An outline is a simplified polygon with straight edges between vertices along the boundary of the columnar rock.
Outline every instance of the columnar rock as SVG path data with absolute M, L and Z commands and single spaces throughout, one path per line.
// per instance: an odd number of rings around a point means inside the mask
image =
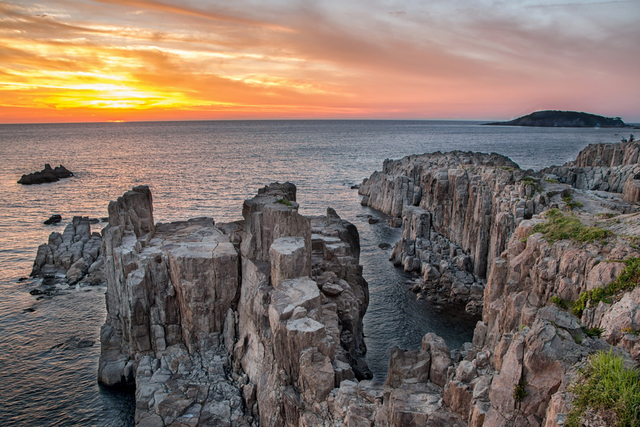
M 427 384 L 442 385 L 441 408 L 431 413 L 456 414 L 468 426 L 561 426 L 570 407 L 572 396 L 567 390 L 589 355 L 615 344 L 623 354 L 640 362 L 640 341 L 633 332 L 640 328 L 640 293 L 637 289 L 617 296 L 612 304 L 587 305 L 581 320 L 554 305 L 552 296 L 574 302 L 582 292 L 604 286 L 615 280 L 625 266 L 621 260 L 640 256 L 632 244 L 640 232 L 634 221 L 636 208 L 614 194 L 583 191 L 537 173 L 478 165 L 487 155 L 472 155 L 456 164 L 458 153 L 436 154 L 408 157 L 395 162 L 385 161 L 384 173 L 377 172 L 360 187 L 364 203 L 396 216 L 401 209 L 388 201 L 403 200 L 401 215 L 403 224 L 402 237 L 391 256 L 393 262 L 407 270 L 421 272 L 426 287 L 435 286 L 444 289 L 447 283 L 464 282 L 464 273 L 478 277 L 478 263 L 485 255 L 465 232 L 467 226 L 477 229 L 479 239 L 489 243 L 486 258 L 487 285 L 483 292 L 482 321 L 476 326 L 473 342 L 449 354 L 446 345 L 438 352 L 438 337 L 424 336 L 422 351 L 393 349 L 386 386 L 395 388 L 390 396 L 398 395 L 407 382 L 421 384 L 428 359 L 429 373 Z M 543 212 L 552 206 L 569 211 L 577 206 L 574 212 L 583 223 L 596 223 L 616 233 L 607 243 L 580 244 L 569 239 L 550 244 L 540 233 L 532 234 L 535 225 L 546 221 Z M 375 409 L 376 417 L 386 410 L 386 421 L 398 426 L 398 413 L 385 406 Z M 589 337 L 582 328 L 594 327 L 603 329 L 602 339 Z M 418 231 L 428 218 L 432 226 L 429 233 Z M 479 197 L 484 188 L 491 189 L 491 198 Z M 622 168 L 638 168 L 637 164 L 628 164 Z M 424 422 L 424 412 L 416 417 Z
M 109 205 L 109 225 L 104 231 L 103 248 L 107 281 L 107 319 L 101 331 L 102 352 L 99 365 L 99 381 L 108 385 L 136 383 L 137 425 L 170 425 L 177 422 L 192 425 L 299 425 L 312 418 L 329 423 L 328 397 L 338 382 L 371 376 L 364 361 L 365 348 L 361 323 L 368 303 L 368 292 L 358 260 L 360 248 L 357 230 L 329 208 L 325 217 L 306 218 L 298 214 L 293 184 L 272 184 L 244 203 L 245 222 L 215 225 L 209 217 L 154 225 L 151 194 L 147 187 L 137 187 Z
M 625 200 L 632 203 L 640 200 L 640 167 L 639 162 L 640 144 L 636 141 L 611 144 L 591 144 L 581 151 L 576 160 L 559 167 L 555 166 L 545 169 L 541 172 L 554 176 L 562 182 L 579 189 L 605 191 L 623 194 Z
M 509 226 L 502 221 L 494 221 L 502 211 L 515 221 L 542 211 L 545 203 L 544 197 L 536 192 L 530 181 L 518 181 L 527 175 L 511 160 L 495 153 L 487 154 L 455 151 L 447 153 L 436 153 L 409 156 L 399 160 L 385 160 L 382 172 L 376 172 L 360 186 L 359 192 L 363 197 L 363 204 L 379 209 L 390 215 L 403 218 L 403 223 L 416 223 L 412 218 L 417 212 L 412 206 L 420 207 L 424 213 L 420 214 L 429 217 L 429 224 L 424 222 L 423 238 L 429 239 L 429 229 L 457 244 L 473 261 L 475 274 L 481 279 L 486 277 L 487 267 L 504 249 L 504 241 L 491 241 L 491 235 L 500 233 L 500 229 Z M 516 204 L 518 199 L 530 199 L 530 203 Z M 408 239 L 410 232 L 404 231 L 403 238 Z
M 102 282 L 102 275 L 97 270 L 101 269 L 102 262 L 101 253 L 101 233 L 91 233 L 90 221 L 88 217 L 75 216 L 65 228 L 63 233 L 54 232 L 50 234 L 47 244 L 43 244 L 39 246 L 32 270 L 31 276 L 38 277 L 53 278 L 58 273 L 64 274 L 68 284 L 73 285 L 79 282 L 89 274 L 87 281 L 92 284 L 96 284 Z
M 98 377 L 106 384 L 136 381 L 137 425 L 322 426 L 552 426 L 561 424 L 572 399 L 567 388 L 590 353 L 616 344 L 622 353 L 640 358 L 640 343 L 633 331 L 640 328 L 640 291 L 623 294 L 608 304 L 588 305 L 580 320 L 551 303 L 553 296 L 575 301 L 582 291 L 607 285 L 623 271 L 621 260 L 640 256 L 630 243 L 640 232 L 633 214 L 617 214 L 634 208 L 617 197 L 572 190 L 567 184 L 545 181 L 532 172 L 523 172 L 502 156 L 455 152 L 411 157 L 385 164 L 385 173 L 377 173 L 362 185 L 363 200 L 402 218 L 402 237 L 391 256 L 396 263 L 423 276 L 425 285 L 444 289 L 452 297 L 482 305 L 482 319 L 475 328 L 473 342 L 452 351 L 440 337 L 427 333 L 420 349 L 392 349 L 386 384 L 372 383 L 366 365 L 362 320 L 370 298 L 359 261 L 360 248 L 357 229 L 328 208 L 326 216 L 308 218 L 299 214 L 293 184 L 270 184 L 243 205 L 244 222 L 217 225 L 205 218 L 154 226 L 150 191 L 140 186 L 110 205 L 110 224 L 104 232 L 103 252 L 107 282 L 107 320 L 101 332 L 102 350 Z M 549 243 L 541 233 L 533 233 L 534 226 L 547 220 L 541 213 L 550 206 L 570 210 L 570 195 L 583 204 L 579 217 L 587 223 L 595 221 L 619 234 L 604 243 L 581 244 L 567 240 Z M 602 340 L 585 335 L 583 325 L 603 328 Z
M 310 419 L 329 421 L 326 398 L 339 380 L 370 376 L 363 358 L 365 351 L 362 329 L 362 319 L 368 303 L 368 293 L 359 262 L 359 240 L 357 230 L 350 224 L 340 219 L 332 209 L 328 209 L 326 217 L 305 218 L 298 214 L 294 188 L 283 192 L 282 186 L 273 184 L 264 189 L 253 199 L 245 201 L 243 212 L 245 220 L 242 248 L 242 282 L 240 299 L 238 303 L 238 339 L 234 349 L 235 369 L 246 373 L 255 391 L 256 408 L 260 408 L 260 425 L 299 425 Z

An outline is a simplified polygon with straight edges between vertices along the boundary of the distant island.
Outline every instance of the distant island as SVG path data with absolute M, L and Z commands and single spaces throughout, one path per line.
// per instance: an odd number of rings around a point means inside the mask
M 628 127 L 620 117 L 610 118 L 583 112 L 547 110 L 545 111 L 540 111 L 529 114 L 510 121 L 500 122 L 486 123 L 486 125 L 504 126 L 521 126 L 544 127 L 604 127 L 608 128 L 617 127 Z

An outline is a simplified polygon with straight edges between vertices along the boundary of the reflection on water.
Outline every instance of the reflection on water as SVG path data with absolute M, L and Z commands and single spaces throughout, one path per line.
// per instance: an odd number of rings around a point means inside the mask
M 240 121 L 236 122 L 187 122 L 32 125 L 0 125 L 0 150 L 3 166 L 0 170 L 0 398 L 0 426 L 65 425 L 132 425 L 132 405 L 122 395 L 99 388 L 95 381 L 99 348 L 99 330 L 105 315 L 103 288 L 73 290 L 52 299 L 38 300 L 27 292 L 35 286 L 31 281 L 17 283 L 18 278 L 29 274 L 38 244 L 45 243 L 50 232 L 63 230 L 63 226 L 45 226 L 41 223 L 52 214 L 62 214 L 65 224 L 74 215 L 105 217 L 107 204 L 135 185 L 149 184 L 153 192 L 156 221 L 164 222 L 207 215 L 219 222 L 240 219 L 242 200 L 253 196 L 257 189 L 273 181 L 291 181 L 297 185 L 302 214 L 323 214 L 328 205 L 359 228 L 362 241 L 361 260 L 370 289 L 370 307 L 364 320 L 369 363 L 377 381 L 385 377 L 389 347 L 417 348 L 425 332 L 438 332 L 453 348 L 470 339 L 474 320 L 444 314 L 426 301 L 419 301 L 407 290 L 405 274 L 387 262 L 389 251 L 378 248 L 380 242 L 394 243 L 400 233 L 382 223 L 372 225 L 357 215 L 378 214 L 360 206 L 356 191 L 349 188 L 380 168 L 384 159 L 419 153 L 454 150 L 496 152 L 509 156 L 524 168 L 538 168 L 570 160 L 588 143 L 619 142 L 614 130 L 483 127 L 473 123 L 412 121 Z M 45 163 L 62 164 L 77 175 L 57 183 L 29 186 L 15 184 L 22 174 L 41 170 Z M 94 341 L 94 346 L 78 348 L 79 340 Z

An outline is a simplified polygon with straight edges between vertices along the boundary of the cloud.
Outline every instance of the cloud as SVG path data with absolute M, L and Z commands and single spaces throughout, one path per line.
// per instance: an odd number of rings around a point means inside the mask
M 478 0 L 468 1 L 396 2 L 391 9 L 382 1 L 341 2 L 330 0 L 312 2 L 283 0 L 265 3 L 245 0 L 222 6 L 210 3 L 145 0 L 58 0 L 52 3 L 0 3 L 0 104 L 65 109 L 93 107 L 99 114 L 115 109 L 148 118 L 154 111 L 164 118 L 173 110 L 178 118 L 190 112 L 218 114 L 264 117 L 286 114 L 315 116 L 412 117 L 500 118 L 534 105 L 559 105 L 613 115 L 633 114 L 640 119 L 637 103 L 640 88 L 637 77 L 640 31 L 631 16 L 637 7 L 631 1 L 605 5 L 523 1 L 504 3 Z M 122 85 L 119 90 L 101 83 Z M 124 102 L 128 93 L 133 101 Z

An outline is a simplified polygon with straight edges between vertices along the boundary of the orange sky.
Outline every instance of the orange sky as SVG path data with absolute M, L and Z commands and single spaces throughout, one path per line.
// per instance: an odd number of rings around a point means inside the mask
M 623 118 L 626 122 L 640 122 L 640 1 L 499 1 L 319 0 L 236 0 L 230 2 L 155 0 L 0 0 L 0 123 L 69 122 L 87 121 L 291 118 L 379 118 L 500 120 L 543 109 L 576 110 Z

